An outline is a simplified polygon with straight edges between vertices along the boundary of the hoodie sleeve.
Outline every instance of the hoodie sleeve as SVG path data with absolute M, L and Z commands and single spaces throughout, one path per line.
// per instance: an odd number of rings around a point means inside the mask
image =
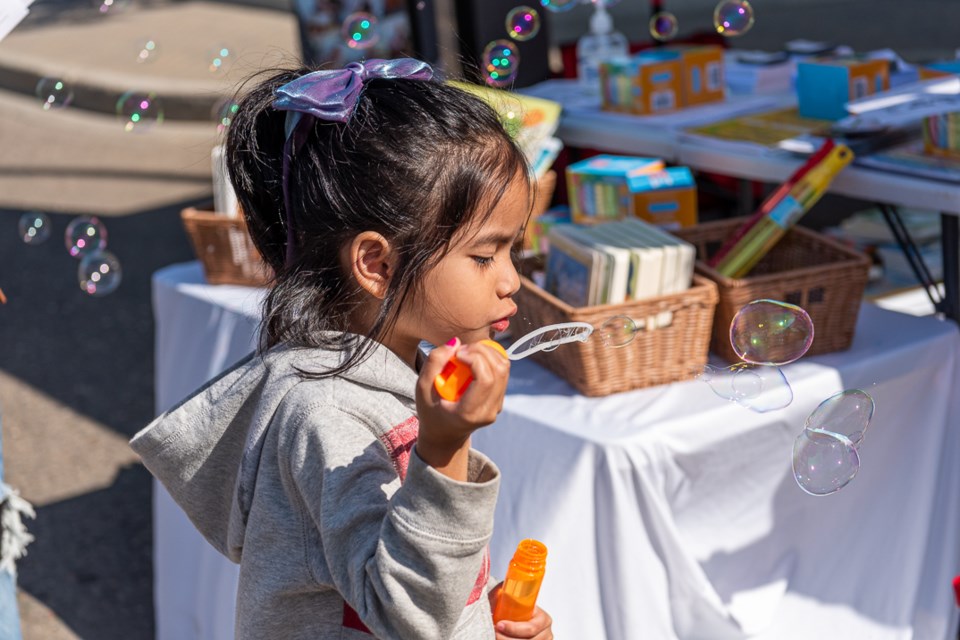
M 308 524 L 318 535 L 322 550 L 306 550 L 316 578 L 321 579 L 315 563 L 324 565 L 336 589 L 369 629 L 380 639 L 449 639 L 462 614 L 482 566 L 485 548 L 492 534 L 494 510 L 499 484 L 499 471 L 484 455 L 470 451 L 470 480 L 466 482 L 453 481 L 426 464 L 413 450 L 403 484 L 386 449 L 360 417 L 325 408 L 320 416 L 316 410 L 308 414 L 295 432 L 290 451 L 290 475 L 302 502 Z

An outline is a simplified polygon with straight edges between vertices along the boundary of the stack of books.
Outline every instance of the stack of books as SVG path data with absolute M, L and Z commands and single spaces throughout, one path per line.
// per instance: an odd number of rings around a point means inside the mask
M 694 246 L 653 225 L 637 219 L 627 219 L 593 225 L 557 224 L 548 231 L 549 251 L 546 259 L 545 290 L 574 307 L 581 307 L 621 303 L 685 291 L 691 284 L 696 254 Z

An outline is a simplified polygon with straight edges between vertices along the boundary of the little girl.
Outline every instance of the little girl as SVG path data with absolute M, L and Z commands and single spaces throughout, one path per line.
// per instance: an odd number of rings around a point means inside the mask
M 264 305 L 260 357 L 251 356 L 144 429 L 130 443 L 207 539 L 240 566 L 236 634 L 240 639 L 463 639 L 552 638 L 550 617 L 540 609 L 530 621 L 492 623 L 491 607 L 497 589 L 490 578 L 488 550 L 500 477 L 497 466 L 470 446 L 471 433 L 494 422 L 503 404 L 510 363 L 481 341 L 506 328 L 517 307 L 511 298 L 520 285 L 510 254 L 527 218 L 531 200 L 526 162 L 490 107 L 464 92 L 433 80 L 429 65 L 410 59 L 353 63 L 342 70 L 280 72 L 257 86 L 241 100 L 227 139 L 228 167 L 254 242 L 276 275 Z M 439 399 L 432 382 L 454 355 L 473 369 L 474 381 L 458 403 Z M 440 345 L 424 359 L 418 348 L 421 340 Z

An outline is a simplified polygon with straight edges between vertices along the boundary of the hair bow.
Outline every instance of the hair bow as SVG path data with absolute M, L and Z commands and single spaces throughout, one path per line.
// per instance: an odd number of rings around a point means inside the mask
M 291 265 L 294 238 L 288 189 L 289 165 L 293 151 L 303 144 L 313 119 L 336 122 L 348 122 L 356 109 L 365 81 L 373 79 L 407 79 L 427 82 L 433 78 L 433 70 L 427 63 L 411 58 L 400 58 L 391 60 L 376 59 L 350 63 L 341 69 L 316 71 L 304 75 L 276 89 L 272 108 L 287 112 L 285 123 L 285 143 L 283 153 L 282 184 L 287 231 L 286 264 Z

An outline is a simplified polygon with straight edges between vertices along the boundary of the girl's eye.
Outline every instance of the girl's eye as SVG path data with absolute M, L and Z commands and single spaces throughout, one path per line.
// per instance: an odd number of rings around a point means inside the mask
M 494 257 L 492 256 L 487 257 L 485 256 L 473 256 L 474 261 L 481 267 L 485 267 L 489 266 L 493 263 Z

